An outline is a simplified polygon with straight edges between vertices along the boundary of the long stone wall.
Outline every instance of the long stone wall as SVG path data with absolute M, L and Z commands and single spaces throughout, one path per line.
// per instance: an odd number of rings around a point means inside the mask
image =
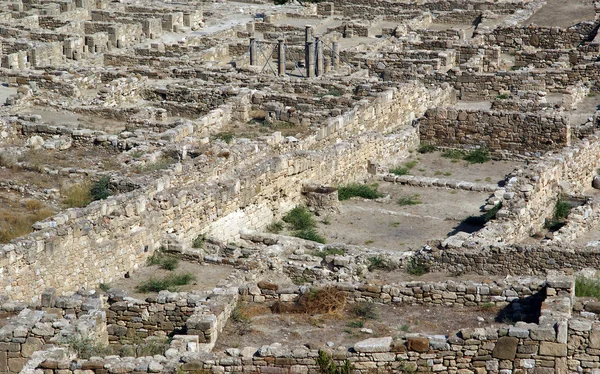
M 507 151 L 515 153 L 520 153 L 551 150 L 569 145 L 570 141 L 570 127 L 568 118 L 563 116 L 534 113 L 523 113 L 499 111 L 457 110 L 450 108 L 429 109 L 423 118 L 418 121 L 421 141 L 441 146 L 479 146 L 487 148 L 493 151 Z
M 72 291 L 82 287 L 91 288 L 102 282 L 106 283 L 141 265 L 153 251 L 168 240 L 188 244 L 199 234 L 207 232 L 224 240 L 235 239 L 242 228 L 261 229 L 300 200 L 302 182 L 309 180 L 322 184 L 336 184 L 349 181 L 367 173 L 370 159 L 391 162 L 407 156 L 410 149 L 414 149 L 418 143 L 417 132 L 411 127 L 401 133 L 385 137 L 375 133 L 366 133 L 348 143 L 336 143 L 339 136 L 347 132 L 357 134 L 385 124 L 387 128 L 407 126 L 430 106 L 444 105 L 451 97 L 448 90 L 439 92 L 434 97 L 423 88 L 415 92 L 397 92 L 375 101 L 377 111 L 371 106 L 366 105 L 349 115 L 333 119 L 327 130 L 308 138 L 306 144 L 323 144 L 322 151 L 300 151 L 302 143 L 292 146 L 295 151 L 275 157 L 267 157 L 271 150 L 249 145 L 238 156 L 233 152 L 214 157 L 218 167 L 211 171 L 199 170 L 192 162 L 169 172 L 169 176 L 159 178 L 148 188 L 92 203 L 86 208 L 70 209 L 37 225 L 38 231 L 3 246 L 0 252 L 0 285 L 4 295 L 14 299 L 35 301 L 44 289 L 53 287 L 63 292 Z M 189 184 L 194 175 L 204 183 Z M 234 164 L 237 168 L 233 178 Z

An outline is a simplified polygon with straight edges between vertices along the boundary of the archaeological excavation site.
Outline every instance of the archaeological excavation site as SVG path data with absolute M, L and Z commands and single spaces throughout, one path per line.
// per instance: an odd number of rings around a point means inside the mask
M 600 374 L 600 1 L 581 0 L 0 0 L 0 374 L 144 374 L 377 374 Z

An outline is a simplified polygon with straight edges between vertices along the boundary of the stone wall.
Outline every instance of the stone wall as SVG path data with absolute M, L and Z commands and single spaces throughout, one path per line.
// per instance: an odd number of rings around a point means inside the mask
M 457 110 L 450 108 L 429 109 L 423 118 L 419 119 L 418 124 L 421 141 L 441 146 L 454 146 L 483 147 L 495 151 L 506 151 L 514 153 L 521 153 L 552 150 L 570 145 L 570 127 L 568 118 L 560 115 L 550 114 L 468 110 Z
M 256 151 L 242 150 L 240 154 L 230 151 L 215 156 L 218 168 L 196 171 L 196 165 L 188 164 L 164 177 L 157 179 L 150 187 L 93 203 L 85 208 L 68 210 L 39 224 L 38 231 L 3 246 L 0 255 L 0 264 L 3 270 L 0 277 L 3 293 L 12 298 L 23 300 L 35 300 L 44 289 L 54 287 L 64 292 L 81 287 L 94 287 L 100 282 L 106 283 L 143 263 L 150 254 L 166 240 L 167 232 L 177 226 L 176 239 L 183 243 L 189 243 L 200 233 L 214 234 L 224 240 L 235 239 L 242 228 L 261 229 L 300 200 L 302 182 L 310 179 L 320 184 L 334 184 L 347 182 L 367 173 L 370 159 L 391 162 L 407 156 L 409 151 L 419 143 L 413 128 L 387 138 L 375 133 L 366 133 L 348 143 L 335 141 L 341 136 L 353 136 L 372 129 L 391 129 L 407 126 L 429 106 L 442 105 L 450 98 L 448 90 L 432 92 L 414 85 L 416 91 L 384 93 L 370 105 L 365 102 L 351 112 L 329 120 L 326 126 L 300 144 L 289 146 L 295 151 L 275 157 L 266 157 L 270 150 L 247 144 Z M 318 151 L 300 151 L 303 144 L 309 148 L 318 145 L 324 147 Z M 187 184 L 192 173 L 199 182 L 192 188 Z M 237 166 L 236 175 L 232 177 L 233 165 Z M 202 184 L 209 180 L 220 183 Z

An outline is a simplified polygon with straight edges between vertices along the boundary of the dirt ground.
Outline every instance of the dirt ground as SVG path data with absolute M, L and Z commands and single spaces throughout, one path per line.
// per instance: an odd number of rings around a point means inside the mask
M 327 216 L 319 224 L 318 231 L 324 235 L 328 242 L 340 242 L 356 245 L 364 245 L 391 250 L 406 251 L 419 249 L 430 240 L 444 238 L 453 233 L 467 216 L 483 214 L 480 211 L 490 193 L 434 188 L 423 188 L 386 183 L 381 183 L 378 191 L 389 195 L 390 199 L 382 202 L 355 198 L 341 202 L 340 213 Z M 397 200 L 401 197 L 416 195 L 421 204 L 405 206 L 398 205 Z
M 589 0 L 571 0 L 567 1 L 561 0 L 548 0 L 544 6 L 523 23 L 524 25 L 533 24 L 540 26 L 554 27 L 555 26 L 566 28 L 583 21 L 594 19 L 594 8 L 593 1 Z
M 336 346 L 343 345 L 349 347 L 359 341 L 373 337 L 381 337 L 388 336 L 397 337 L 407 333 L 416 333 L 446 335 L 453 333 L 459 328 L 472 328 L 496 325 L 497 310 L 484 310 L 480 308 L 451 308 L 440 306 L 409 306 L 375 305 L 377 319 L 361 319 L 354 314 L 352 304 L 348 304 L 341 315 L 274 314 L 273 315 L 266 304 L 249 304 L 243 307 L 251 317 L 251 323 L 245 326 L 251 331 L 241 334 L 239 324 L 230 320 L 216 342 L 215 353 L 233 347 L 260 346 L 277 342 L 290 345 L 311 344 L 333 342 Z M 372 333 L 361 332 L 361 328 L 371 329 Z
M 41 115 L 43 122 L 49 125 L 60 126 L 65 126 L 77 129 L 88 129 L 100 131 L 104 131 L 110 134 L 117 134 L 125 130 L 125 122 L 123 121 L 112 120 L 96 116 L 92 116 L 73 112 L 65 110 L 57 110 L 52 108 L 42 107 L 28 107 L 20 113 L 27 114 L 34 114 Z
M 209 291 L 216 287 L 219 282 L 229 276 L 234 269 L 231 267 L 213 264 L 201 264 L 185 261 L 179 261 L 178 266 L 174 271 L 170 271 L 162 269 L 157 265 L 145 266 L 135 272 L 131 273 L 129 278 L 122 278 L 109 284 L 110 288 L 116 288 L 124 290 L 132 297 L 137 298 L 142 300 L 155 293 L 141 293 L 136 291 L 136 286 L 153 278 L 155 279 L 162 278 L 171 274 L 178 274 L 190 273 L 196 278 L 190 284 L 178 287 L 176 291 L 188 292 L 196 290 L 203 291 Z
M 512 161 L 497 161 L 493 160 L 480 164 L 473 164 L 463 160 L 457 160 L 441 157 L 442 152 L 437 151 L 435 152 L 422 154 L 416 153 L 407 158 L 407 162 L 416 161 L 416 165 L 409 171 L 411 175 L 419 176 L 434 177 L 471 182 L 486 183 L 499 183 L 504 181 L 506 175 L 522 165 L 522 162 Z M 406 161 L 398 165 L 400 166 L 405 165 Z

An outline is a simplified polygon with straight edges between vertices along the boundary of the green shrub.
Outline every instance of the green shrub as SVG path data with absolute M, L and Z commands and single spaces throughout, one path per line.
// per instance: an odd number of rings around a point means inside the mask
M 372 319 L 374 320 L 378 318 L 378 312 L 377 307 L 375 304 L 367 302 L 360 302 L 353 305 L 352 313 L 357 317 L 365 319 Z
M 102 200 L 107 198 L 112 195 L 110 188 L 110 178 L 107 176 L 103 176 L 92 184 L 90 190 L 90 194 L 93 201 Z
M 506 100 L 510 98 L 510 95 L 508 93 L 504 93 L 504 94 L 497 95 L 496 98 L 497 99 L 502 100 Z
M 392 261 L 385 258 L 381 256 L 376 256 L 372 257 L 368 257 L 367 259 L 369 263 L 367 268 L 371 271 L 376 270 L 380 270 L 391 271 L 397 268 L 396 263 L 395 265 Z
M 109 345 L 102 345 L 97 343 L 90 337 L 86 337 L 79 335 L 75 335 L 61 339 L 61 344 L 66 344 L 73 350 L 77 353 L 78 358 L 87 359 L 93 356 L 104 356 L 111 355 L 115 353 L 113 348 Z
M 406 274 L 407 273 L 411 275 L 420 276 L 428 272 L 429 270 L 427 266 L 423 263 L 415 258 L 412 258 L 407 264 L 405 267 Z
M 192 247 L 198 249 L 198 248 L 202 248 L 204 247 L 204 243 L 206 239 L 204 235 L 202 234 L 200 234 L 194 238 L 192 242 Z
M 596 279 L 587 278 L 582 276 L 578 276 L 575 280 L 575 295 L 578 297 L 593 297 L 600 300 L 600 280 Z
M 326 239 L 321 235 L 317 232 L 315 228 L 308 228 L 306 229 L 300 230 L 293 233 L 293 236 L 303 239 L 312 241 L 324 244 L 325 242 L 326 244 Z
M 553 219 L 557 221 L 564 220 L 569 214 L 572 208 L 571 204 L 567 201 L 566 201 L 561 197 L 560 196 L 556 203 L 554 210 Z
M 186 285 L 192 282 L 196 278 L 190 273 L 186 273 L 182 274 L 171 274 L 165 277 L 160 279 L 152 278 L 145 282 L 140 284 L 136 287 L 136 291 L 143 293 L 152 292 L 159 292 L 163 290 L 176 291 L 180 285 L 181 286 Z
M 367 199 L 376 199 L 383 196 L 382 194 L 377 191 L 377 186 L 375 185 L 370 186 L 365 184 L 352 183 L 338 189 L 338 199 L 341 201 L 346 200 L 352 197 L 361 197 Z
M 160 251 L 155 251 L 147 260 L 147 266 L 158 265 L 162 269 L 171 271 L 176 269 L 178 265 L 178 260 L 171 256 L 166 255 Z
M 427 143 L 423 143 L 419 146 L 418 151 L 418 152 L 423 154 L 427 153 L 431 153 L 437 150 L 437 148 L 435 145 Z
M 347 326 L 353 328 L 363 328 L 364 326 L 364 321 L 360 320 L 358 321 L 352 321 L 348 322 Z
M 464 151 L 460 150 L 452 149 L 448 150 L 446 150 L 446 151 L 442 153 L 442 157 L 446 158 L 455 159 L 463 159 L 465 155 Z
M 408 175 L 410 174 L 410 170 L 408 168 L 401 166 L 397 166 L 399 167 L 395 167 L 388 170 L 392 174 L 398 175 L 399 176 Z
M 316 227 L 316 222 L 313 216 L 313 214 L 304 207 L 300 206 L 297 206 L 290 211 L 283 217 L 283 221 L 289 225 L 292 230 L 304 230 Z
M 143 342 L 136 347 L 136 357 L 142 357 L 160 355 L 164 355 L 166 351 L 170 346 L 170 342 L 168 337 L 163 337 L 153 336 L 148 338 Z
M 491 209 L 489 211 L 485 213 L 484 218 L 486 222 L 487 222 L 496 218 L 497 212 L 501 209 L 503 205 L 502 202 L 500 202 L 497 204 Z
M 418 199 L 419 195 L 418 194 L 414 194 L 414 195 L 403 196 L 398 199 L 397 202 L 400 206 L 414 205 L 423 204 L 421 203 L 423 202 Z
M 231 143 L 234 138 L 234 135 L 231 133 L 227 132 L 223 132 L 216 135 L 217 139 L 219 139 L 229 144 L 230 143 Z
M 311 255 L 319 257 L 325 259 L 326 256 L 331 255 L 345 255 L 346 253 L 347 252 L 343 249 L 337 248 L 332 248 L 328 247 L 320 251 L 318 250 L 311 252 Z
M 280 221 L 279 221 L 269 224 L 266 228 L 267 232 L 273 233 L 276 234 L 280 233 L 284 228 L 284 223 Z
M 354 367 L 347 359 L 342 366 L 338 366 L 334 361 L 330 355 L 324 351 L 320 350 L 319 355 L 316 360 L 318 366 L 321 374 L 350 374 L 354 372 Z
M 479 148 L 481 149 L 476 149 L 471 151 L 464 156 L 464 160 L 465 160 L 471 163 L 484 163 L 489 161 L 490 159 L 489 151 L 486 149 Z
M 111 289 L 109 288 L 111 288 L 109 284 L 105 283 L 99 283 L 99 289 L 103 291 L 104 292 L 109 292 L 107 291 Z

